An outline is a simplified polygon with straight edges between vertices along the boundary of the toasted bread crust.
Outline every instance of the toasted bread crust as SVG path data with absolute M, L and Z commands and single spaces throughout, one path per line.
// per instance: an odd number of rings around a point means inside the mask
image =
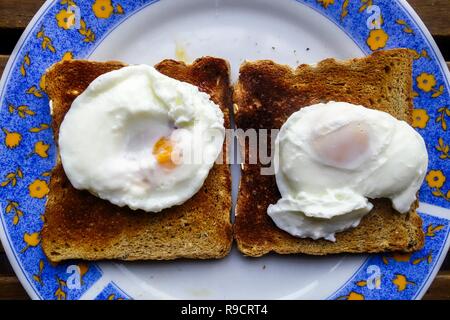
M 232 230 L 229 216 L 231 205 L 231 192 L 230 173 L 227 165 L 215 165 L 199 192 L 182 205 L 167 209 L 159 213 L 148 213 L 141 211 L 133 211 L 127 207 L 122 208 L 100 199 L 87 192 L 74 189 L 65 174 L 59 158 L 53 170 L 45 216 L 45 224 L 42 233 L 42 247 L 48 258 L 54 262 L 70 259 L 96 260 L 103 259 L 138 260 L 167 260 L 181 258 L 206 259 L 221 258 L 227 255 L 231 247 L 232 239 Z M 61 62 L 50 68 L 46 74 L 46 91 L 53 103 L 53 128 L 56 142 L 58 137 L 59 127 L 73 100 L 86 89 L 89 84 L 101 74 L 121 68 L 124 64 L 117 62 L 97 62 L 74 60 Z M 191 66 L 167 59 L 155 67 L 162 73 L 179 80 L 191 83 L 210 95 L 213 101 L 219 105 L 224 113 L 227 127 L 231 95 L 228 64 L 223 60 L 209 57 L 196 60 Z
M 280 128 L 290 115 L 302 107 L 321 102 L 340 101 L 358 104 L 390 113 L 397 118 L 412 123 L 412 52 L 404 49 L 378 52 L 365 58 L 341 62 L 330 59 L 324 60 L 316 66 L 302 65 L 295 70 L 269 61 L 246 62 L 241 67 L 239 81 L 235 87 L 234 100 L 238 109 L 236 117 L 237 126 L 242 129 L 259 128 L 271 129 Z M 260 176 L 260 165 L 245 165 L 243 170 L 234 226 L 234 235 L 240 251 L 249 256 L 261 256 L 270 252 L 284 254 L 301 253 L 315 255 L 323 255 L 341 253 L 369 253 L 389 251 L 401 251 L 408 252 L 420 249 L 424 243 L 421 219 L 416 212 L 417 203 L 408 214 L 400 214 L 393 209 L 390 201 L 383 199 L 373 200 L 374 210 L 364 218 L 358 227 L 337 234 L 335 243 L 324 240 L 316 240 L 296 238 L 276 227 L 267 214 L 267 205 L 276 203 L 280 197 L 274 176 Z

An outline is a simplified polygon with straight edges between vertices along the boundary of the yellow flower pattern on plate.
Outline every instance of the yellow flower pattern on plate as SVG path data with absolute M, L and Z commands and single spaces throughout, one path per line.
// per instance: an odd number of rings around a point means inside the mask
M 389 37 L 387 33 L 382 29 L 374 29 L 369 32 L 369 35 L 367 39 L 367 44 L 373 52 L 374 51 L 384 48 L 387 44 Z
M 436 87 L 437 83 L 436 80 L 435 75 L 424 72 L 417 76 L 416 81 L 418 88 L 427 93 L 432 92 L 433 92 L 432 97 L 432 98 L 436 98 L 442 95 L 444 91 L 444 87 L 445 86 L 441 85 L 437 88 Z
M 23 179 L 23 173 L 21 169 L 19 168 L 17 168 L 15 172 L 11 172 L 6 175 L 5 179 L 0 185 L 1 187 L 5 187 L 9 185 L 10 185 L 13 187 L 15 187 L 17 183 L 18 179 Z
M 114 300 L 125 300 L 122 298 L 116 298 L 116 294 L 112 294 L 108 296 L 107 300 L 113 301 Z
M 393 259 L 397 262 L 409 262 L 411 258 L 411 253 L 394 253 L 392 256 Z
M 96 17 L 102 19 L 106 19 L 110 17 L 113 13 L 114 12 L 114 8 L 111 0 L 96 0 L 92 6 L 93 11 Z
M 403 32 L 411 34 L 415 33 L 414 32 L 414 31 L 405 20 L 399 19 L 397 21 L 396 19 L 396 24 L 401 25 L 399 26 L 403 26 Z
M 411 50 L 415 52 L 414 60 L 417 60 L 421 58 L 425 58 L 429 60 L 431 59 L 431 58 L 428 53 L 427 50 L 423 49 L 420 53 L 416 50 Z
M 425 73 L 423 73 L 416 78 L 418 88 L 425 92 L 430 92 L 436 84 L 436 82 L 435 77 L 431 74 Z
M 19 203 L 14 201 L 8 200 L 8 203 L 5 209 L 6 214 L 14 213 L 13 214 L 13 225 L 17 225 L 19 222 L 21 217 L 23 217 L 23 211 L 19 209 Z
M 10 114 L 12 114 L 16 111 L 20 118 L 24 118 L 28 116 L 34 116 L 36 113 L 34 111 L 30 110 L 29 106 L 24 105 L 18 106 L 17 107 L 12 104 L 9 104 L 8 106 L 8 110 Z
M 32 198 L 36 198 L 41 199 L 45 197 L 49 192 L 49 190 L 47 182 L 42 180 L 37 179 L 34 182 L 29 185 L 29 193 Z
M 67 294 L 65 291 L 65 287 L 67 287 L 66 282 L 58 277 L 56 279 L 58 285 L 57 289 L 54 294 L 57 300 L 66 300 L 67 298 Z
M 41 259 L 39 262 L 39 270 L 37 274 L 33 274 L 33 279 L 40 284 L 43 285 L 42 276 L 44 268 L 44 260 Z
M 72 60 L 73 58 L 73 53 L 71 51 L 67 51 L 69 52 L 64 53 L 63 58 L 62 56 L 61 61 L 65 61 Z
M 100 19 L 106 19 L 110 18 L 113 14 L 124 14 L 124 10 L 122 6 L 118 3 L 114 8 L 114 6 L 111 0 L 95 0 L 95 1 L 92 6 L 92 10 L 93 10 L 95 16 Z
M 440 170 L 431 170 L 426 177 L 427 184 L 428 184 L 430 188 L 441 188 L 444 184 L 446 180 L 446 178 Z
M 43 92 L 39 90 L 36 86 L 32 85 L 34 86 L 32 86 L 25 92 L 28 94 L 34 95 L 34 96 L 38 98 L 42 98 L 43 96 Z
M 408 285 L 415 285 L 415 283 L 408 280 L 405 275 L 398 274 L 393 281 L 394 284 L 399 292 L 403 291 L 406 289 Z
M 34 127 L 29 130 L 32 133 L 38 133 L 45 130 L 49 129 L 50 126 L 47 124 L 43 123 L 38 126 L 40 127 Z
M 435 149 L 441 153 L 439 157 L 444 160 L 445 159 L 450 159 L 450 145 L 446 144 L 444 141 L 442 137 L 438 139 L 438 144 Z
M 2 128 L 3 133 L 4 131 L 5 137 L 4 142 L 7 148 L 12 149 L 17 148 L 22 140 L 22 137 L 20 133 L 16 132 L 12 132 L 6 129 L 7 128 Z
M 446 131 L 448 128 L 446 117 L 450 117 L 450 108 L 446 107 L 442 107 L 438 109 L 439 116 L 436 119 L 436 123 L 440 123 L 443 130 Z
M 48 156 L 48 151 L 50 147 L 50 145 L 46 144 L 42 141 L 39 141 L 35 143 L 35 145 L 34 150 L 32 154 L 35 154 L 41 157 L 42 158 L 47 158 Z
M 73 26 L 77 24 L 75 12 L 70 8 L 76 7 L 76 3 L 72 0 L 62 0 L 60 4 L 67 5 L 67 9 L 61 9 L 55 17 L 57 21 L 59 28 L 66 30 L 72 30 Z M 82 42 L 94 42 L 95 38 L 96 38 L 94 33 L 92 29 L 88 28 L 84 19 L 80 18 L 78 32 L 84 37 Z
M 436 226 L 432 224 L 431 224 L 427 226 L 426 235 L 428 237 L 435 237 L 437 232 L 441 231 L 444 227 L 443 225 L 438 225 Z
M 345 17 L 347 17 L 349 12 L 348 9 L 349 4 L 349 0 L 344 0 L 342 4 L 340 18 L 341 16 L 341 20 L 345 19 Z
M 364 295 L 361 294 L 353 291 L 348 294 L 348 295 L 337 298 L 337 300 L 365 300 L 365 299 Z
M 21 251 L 21 253 L 23 253 L 31 247 L 35 247 L 39 245 L 40 241 L 40 233 L 38 232 L 34 232 L 36 233 L 28 234 L 30 233 L 25 233 L 23 237 L 23 241 L 24 241 L 26 245 Z
M 20 68 L 20 72 L 23 77 L 25 77 L 27 73 L 27 69 L 31 64 L 31 60 L 28 52 L 24 57 Z
M 43 74 L 42 75 L 39 82 L 39 87 L 42 89 L 40 90 L 45 90 L 45 73 Z
M 359 9 L 359 11 L 360 13 L 364 11 L 369 7 L 373 5 L 373 0 L 361 0 L 362 5 L 361 6 Z
M 74 11 L 70 11 L 69 9 L 62 9 L 56 16 L 57 23 L 59 27 L 63 29 L 68 30 L 74 27 L 76 23 L 76 15 Z
M 444 185 L 446 181 L 446 177 L 441 170 L 431 170 L 426 177 L 426 181 L 428 185 L 432 190 L 432 194 L 437 197 L 442 198 L 450 202 L 450 191 L 448 191 L 445 195 L 445 192 L 441 189 Z
M 335 1 L 333 0 L 317 0 L 319 4 L 320 3 L 324 8 L 328 8 L 328 6 L 334 4 Z
M 57 52 L 56 51 L 51 38 L 45 34 L 45 31 L 43 26 L 38 33 L 36 35 L 37 38 L 42 40 L 41 44 L 41 48 L 44 50 L 48 50 L 53 53 Z

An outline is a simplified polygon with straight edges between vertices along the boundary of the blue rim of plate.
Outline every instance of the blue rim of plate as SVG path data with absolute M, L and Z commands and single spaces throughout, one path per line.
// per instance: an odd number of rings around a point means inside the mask
M 0 156 L 2 163 L 0 170 L 0 236 L 6 253 L 22 284 L 33 299 L 79 299 L 102 278 L 102 271 L 96 263 L 86 262 L 76 262 L 54 265 L 48 262 L 40 246 L 40 231 L 43 225 L 46 198 L 50 172 L 57 157 L 50 125 L 51 121 L 48 105 L 48 99 L 42 89 L 42 75 L 47 67 L 62 59 L 86 58 L 112 30 L 139 11 L 160 0 L 91 0 L 60 0 L 46 2 L 34 17 L 19 41 L 6 67 L 0 83 Z M 426 238 L 424 250 L 411 254 L 382 254 L 369 256 L 361 266 L 329 299 L 416 299 L 421 298 L 439 269 L 449 248 L 450 220 L 450 140 L 448 133 L 450 121 L 450 75 L 437 46 L 421 20 L 405 0 L 362 0 L 358 1 L 340 0 L 292 0 L 309 7 L 326 17 L 342 30 L 367 54 L 384 49 L 403 47 L 415 50 L 417 55 L 414 64 L 414 126 L 425 139 L 430 156 L 429 171 L 420 192 L 421 205 L 419 212 L 424 221 Z M 94 299 L 130 299 L 131 297 L 114 283 L 106 281 Z M 380 7 L 382 22 L 380 29 L 369 29 L 366 22 L 370 15 L 366 10 L 371 4 Z M 78 6 L 82 17 L 79 29 L 68 29 L 69 6 Z M 381 289 L 373 289 L 367 280 L 370 275 L 366 272 L 375 268 L 381 272 Z M 74 286 L 71 276 L 74 265 L 82 275 L 80 286 Z

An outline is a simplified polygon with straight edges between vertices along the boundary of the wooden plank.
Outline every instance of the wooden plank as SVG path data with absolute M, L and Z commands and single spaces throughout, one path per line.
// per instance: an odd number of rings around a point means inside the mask
M 438 274 L 433 283 L 426 294 L 425 295 L 423 299 L 426 300 L 450 300 L 450 271 L 446 271 Z
M 0 300 L 25 300 L 29 299 L 29 298 L 26 292 L 23 288 L 18 279 L 14 276 L 0 276 Z
M 23 0 L 19 1 L 15 0 L 0 0 L 0 28 L 11 29 L 22 29 L 26 27 L 31 19 L 37 11 L 42 5 L 46 0 Z
M 433 35 L 446 36 L 450 36 L 450 20 L 448 16 L 450 9 L 450 0 L 407 0 L 421 18 L 427 27 Z
M 14 274 L 14 272 L 10 263 L 5 253 L 0 253 L 0 275 L 4 275 L 13 276 Z
M 3 71 L 9 58 L 9 56 L 7 55 L 0 55 L 0 78 L 3 73 Z
M 441 272 L 435 279 L 432 285 L 428 291 L 425 295 L 423 299 L 426 300 L 450 300 L 450 272 Z M 0 299 L 29 299 L 25 291 L 16 277 L 12 276 L 0 276 Z
M 450 12 L 450 1 L 446 0 L 407 0 L 422 19 L 433 35 L 450 36 L 450 20 L 448 17 L 448 12 Z M 25 28 L 31 19 L 40 7 L 45 1 L 43 0 L 21 0 L 20 2 L 16 0 L 0 0 L 0 28 L 8 28 L 10 29 Z

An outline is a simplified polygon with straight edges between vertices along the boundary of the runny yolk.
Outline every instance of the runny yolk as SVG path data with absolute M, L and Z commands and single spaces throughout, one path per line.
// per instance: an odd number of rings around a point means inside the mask
M 153 154 L 160 165 L 163 166 L 167 168 L 173 168 L 176 166 L 172 159 L 173 145 L 171 141 L 167 138 L 165 137 L 161 137 L 155 144 L 153 148 Z

